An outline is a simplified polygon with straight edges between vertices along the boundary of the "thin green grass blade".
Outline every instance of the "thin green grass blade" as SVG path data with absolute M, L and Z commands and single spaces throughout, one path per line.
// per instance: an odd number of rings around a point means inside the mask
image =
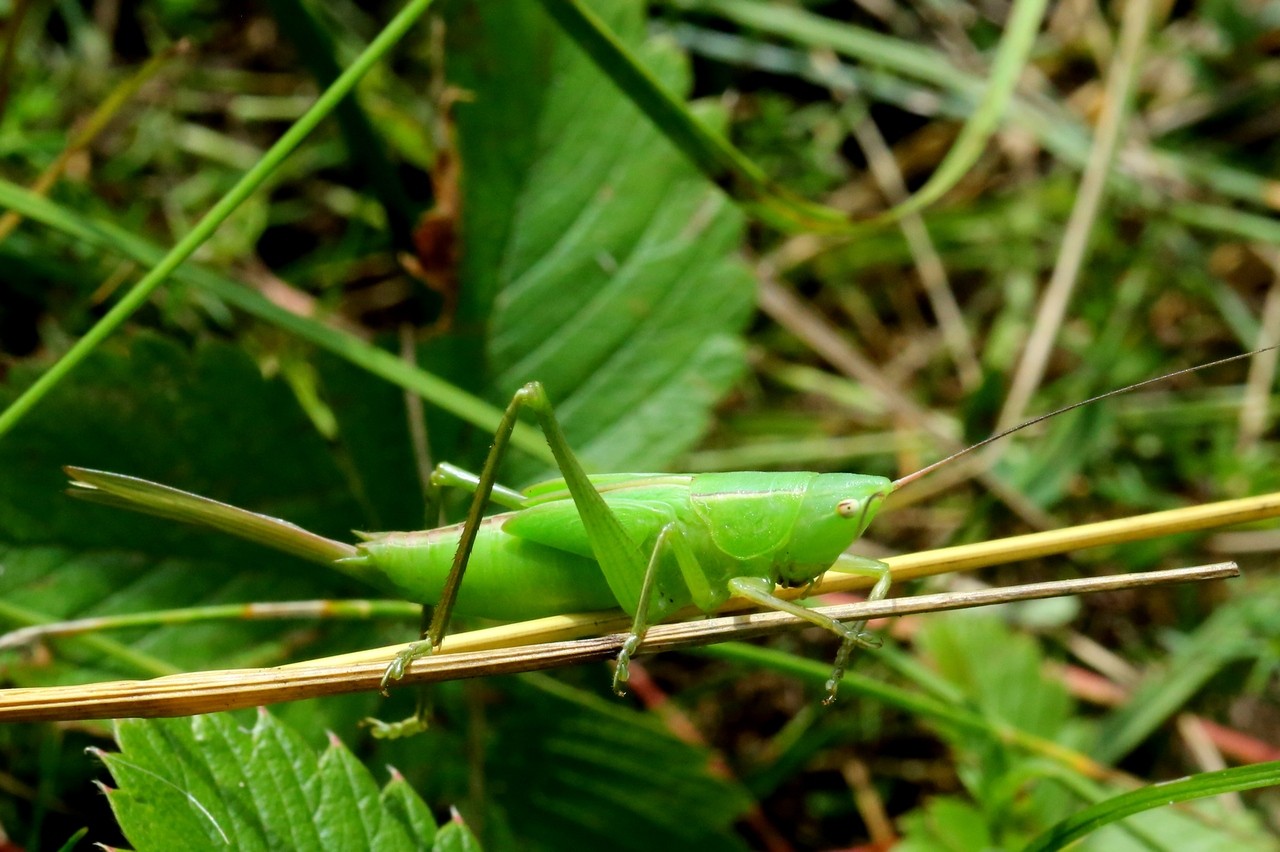
M 1027 845 L 1025 852 L 1049 852 L 1062 848 L 1104 826 L 1141 812 L 1181 802 L 1280 784 L 1280 761 L 1276 761 L 1214 772 L 1203 773 L 1176 781 L 1153 785 L 1112 798 L 1089 807 L 1062 821 Z
M 58 852 L 72 852 L 77 847 L 79 843 L 88 833 L 88 828 L 84 827 L 75 832 L 66 842 L 63 846 L 59 848 Z
M 950 726 L 1048 758 L 1081 777 L 1082 782 L 1100 779 L 1110 771 L 1080 752 L 1006 724 L 999 723 L 956 702 L 946 702 L 892 685 L 882 680 L 847 670 L 841 682 L 842 695 L 853 695 L 905 711 L 939 725 Z M 727 660 L 749 669 L 760 668 L 775 671 L 823 687 L 830 676 L 830 663 L 805 659 L 777 650 L 735 642 L 726 642 L 711 646 L 689 649 L 688 653 Z
M 807 225 L 809 230 L 850 230 L 855 227 L 836 211 L 802 202 L 769 181 L 758 167 L 721 137 L 702 126 L 683 107 L 660 88 L 591 15 L 574 0 L 543 0 L 543 5 L 597 63 L 709 177 L 747 207 L 774 224 L 786 225 L 794 210 L 808 219 L 816 215 L 822 218 Z M 951 150 L 925 186 L 905 202 L 856 228 L 887 224 L 926 207 L 948 192 L 977 160 L 1010 105 L 1016 83 L 1030 56 L 1047 3 L 1043 0 L 1022 0 L 1015 4 L 982 95 Z M 939 69 L 930 67 L 929 77 L 940 78 Z M 784 219 L 775 219 L 780 211 Z
M 1280 243 L 1280 221 L 1273 215 L 1258 215 L 1217 204 L 1189 201 L 1179 201 L 1166 208 L 1171 217 L 1178 221 L 1201 229 L 1229 234 L 1246 239 L 1274 245 Z
M 1226 668 L 1255 656 L 1258 648 L 1275 641 L 1280 625 L 1273 601 L 1280 588 L 1275 582 L 1255 585 L 1252 594 L 1225 603 L 1204 623 L 1179 641 L 1165 664 L 1152 670 L 1137 686 L 1129 700 L 1106 720 L 1097 750 L 1098 758 L 1110 762 L 1121 760 L 1184 709 L 1190 700 Z
M 201 622 L 279 619 L 346 619 L 366 621 L 384 617 L 401 619 L 420 618 L 422 606 L 405 601 L 389 600 L 348 599 L 339 600 L 290 601 L 264 604 L 241 603 L 156 610 L 145 612 L 103 616 L 57 622 L 35 624 L 0 635 L 0 650 L 20 647 L 49 636 L 63 637 L 137 627 L 168 626 Z
M 89 634 L 76 637 L 73 641 L 94 654 L 114 661 L 128 667 L 139 676 L 154 677 L 178 673 L 181 668 L 151 655 L 137 650 L 125 644 L 103 636 Z M 9 601 L 0 600 L 0 621 L 27 626 L 45 625 L 55 620 L 50 615 L 17 605 Z
M 948 91 L 958 91 L 977 103 L 983 89 L 983 79 L 975 74 L 956 67 L 943 54 L 928 47 L 822 17 L 795 7 L 749 0 L 685 0 L 680 4 L 685 10 L 721 16 L 741 27 L 792 40 L 808 48 L 825 48 L 854 59 L 861 65 L 882 68 L 895 74 L 928 83 Z
M 263 156 L 217 204 L 140 280 L 58 361 L 0 415 L 0 437 L 5 434 L 65 376 L 144 303 L 161 284 L 216 231 L 219 226 L 260 186 L 356 85 L 359 81 L 405 34 L 430 5 L 433 0 L 410 0 L 404 8 L 320 97 L 315 103 Z
M 247 313 L 326 350 L 379 377 L 419 395 L 431 403 L 486 431 L 494 431 L 502 415 L 498 408 L 372 344 L 322 322 L 282 308 L 260 294 L 219 273 L 187 263 L 174 270 L 174 278 L 199 287 Z M 104 250 L 120 252 L 142 264 L 158 264 L 163 257 L 163 250 L 113 223 L 91 220 L 74 211 L 0 178 L 0 205 Z M 526 453 L 549 463 L 553 456 L 535 429 L 522 424 L 512 436 L 512 443 Z M 7 417 L 35 386 L 1 415 Z

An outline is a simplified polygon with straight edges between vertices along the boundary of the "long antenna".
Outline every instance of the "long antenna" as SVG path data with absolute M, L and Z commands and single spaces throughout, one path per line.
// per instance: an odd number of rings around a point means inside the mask
M 1103 393 L 1033 418 L 995 434 L 912 473 L 906 475 L 894 481 L 891 486 L 895 491 L 968 454 L 1030 426 L 1087 405 L 1187 374 L 1219 366 L 1279 348 L 1280 344 L 1254 350 L 1176 371 Z

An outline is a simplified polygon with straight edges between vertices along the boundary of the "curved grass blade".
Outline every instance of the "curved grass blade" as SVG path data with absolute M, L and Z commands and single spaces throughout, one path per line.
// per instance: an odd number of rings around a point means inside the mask
M 1163 665 L 1150 671 L 1136 684 L 1130 700 L 1105 720 L 1097 751 L 1098 758 L 1117 763 L 1149 739 L 1155 731 L 1179 714 L 1210 680 L 1220 675 L 1225 668 L 1256 656 L 1259 646 L 1280 631 L 1274 600 L 1280 586 L 1270 583 L 1254 587 L 1251 594 L 1234 599 L 1218 607 L 1204 623 L 1181 637 Z
M 274 603 L 241 603 L 177 608 L 119 615 L 108 615 L 29 625 L 0 635 L 0 650 L 8 650 L 53 637 L 61 638 L 140 626 L 150 627 L 223 620 L 228 621 L 277 619 L 347 619 L 365 621 L 383 617 L 410 619 L 421 617 L 422 606 L 405 601 L 366 599 L 344 599 L 340 600 L 285 601 Z
M 908 214 L 917 212 L 936 201 L 957 184 L 978 159 L 1003 118 L 1023 69 L 1028 62 L 1047 4 L 1046 0 L 1019 0 L 1014 4 L 992 66 L 984 94 L 947 154 L 924 186 L 903 202 L 863 224 L 872 225 L 893 222 Z
M 1157 784 L 1117 796 L 1089 807 L 1055 825 L 1027 846 L 1025 852 L 1049 852 L 1060 849 L 1102 827 L 1143 811 L 1190 800 L 1270 786 L 1280 785 L 1280 761 L 1199 774 L 1176 781 Z
M 763 171 L 727 140 L 695 119 L 683 104 L 670 95 L 613 34 L 580 0 L 540 0 L 544 8 L 596 63 L 652 120 L 656 126 L 712 180 L 747 210 L 768 223 L 786 230 L 846 231 L 889 224 L 938 200 L 961 179 L 985 148 L 1009 105 L 1018 79 L 1027 62 L 1047 4 L 1045 0 L 1021 0 L 1015 3 L 982 97 L 953 146 L 930 180 L 908 200 L 867 222 L 851 223 L 840 211 L 803 200 L 767 178 Z
M 129 667 L 140 676 L 158 677 L 180 673 L 180 668 L 155 656 L 133 648 L 126 644 L 102 635 L 86 634 L 76 636 L 70 640 L 97 655 L 120 663 Z M 20 630 L 30 629 L 37 631 L 50 622 L 48 616 L 14 604 L 10 601 L 0 600 L 0 620 L 9 623 L 25 625 Z

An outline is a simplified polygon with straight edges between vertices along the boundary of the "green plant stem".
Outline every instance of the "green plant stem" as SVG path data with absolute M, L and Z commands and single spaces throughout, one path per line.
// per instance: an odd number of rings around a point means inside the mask
M 70 638 L 72 643 L 93 653 L 100 658 L 107 658 L 132 667 L 142 676 L 153 677 L 175 674 L 181 670 L 172 664 L 137 650 L 110 638 L 91 634 Z M 28 626 L 47 624 L 54 620 L 50 616 L 4 601 L 0 601 L 0 620 L 19 625 Z
M 382 137 L 363 108 L 357 94 L 336 104 L 334 115 L 346 143 L 349 163 L 380 201 L 385 211 L 392 245 L 399 251 L 413 250 L 412 229 L 419 211 L 409 199 Z M 302 0 L 267 0 L 274 16 L 298 52 L 299 57 L 321 86 L 329 86 L 340 76 L 341 69 L 335 56 L 337 52 L 334 40 L 310 5 Z

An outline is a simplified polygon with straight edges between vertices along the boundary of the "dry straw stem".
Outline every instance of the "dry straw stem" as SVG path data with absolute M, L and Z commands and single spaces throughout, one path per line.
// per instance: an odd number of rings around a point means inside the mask
M 0 721 L 64 720 L 197 714 L 376 688 L 387 664 L 400 645 L 268 669 L 246 669 L 190 673 L 153 679 L 49 688 L 16 689 L 0 692 Z M 897 580 L 977 568 L 1097 546 L 1280 517 L 1280 492 L 1046 532 L 889 558 Z M 610 657 L 619 650 L 621 635 L 600 635 L 627 630 L 630 619 L 616 612 L 552 617 L 447 637 L 441 653 L 413 664 L 405 682 L 430 681 L 541 669 Z M 1014 600 L 1233 575 L 1235 566 L 1203 568 L 1041 584 L 972 593 L 922 596 L 827 608 L 822 611 L 842 619 L 860 619 L 973 606 Z M 798 626 L 789 615 L 769 613 L 656 626 L 650 630 L 643 650 L 654 652 L 689 645 L 743 638 Z M 865 577 L 830 574 L 814 592 L 844 591 L 868 585 Z
M 389 658 L 351 664 L 334 658 L 272 669 L 249 669 L 203 672 L 163 677 L 145 681 L 121 681 L 85 686 L 11 690 L 0 696 L 0 721 L 32 721 L 192 715 L 378 688 Z M 821 608 L 817 611 L 843 621 L 932 612 L 1050 597 L 1238 576 L 1238 566 L 1229 562 L 1199 567 L 1050 582 L 968 592 L 926 595 Z M 591 638 L 464 653 L 443 652 L 415 662 L 403 680 L 406 684 L 532 671 L 604 659 L 617 655 L 626 637 L 623 632 Z M 766 612 L 655 626 L 648 631 L 641 653 L 653 653 L 697 645 L 769 635 L 808 624 L 788 613 Z

